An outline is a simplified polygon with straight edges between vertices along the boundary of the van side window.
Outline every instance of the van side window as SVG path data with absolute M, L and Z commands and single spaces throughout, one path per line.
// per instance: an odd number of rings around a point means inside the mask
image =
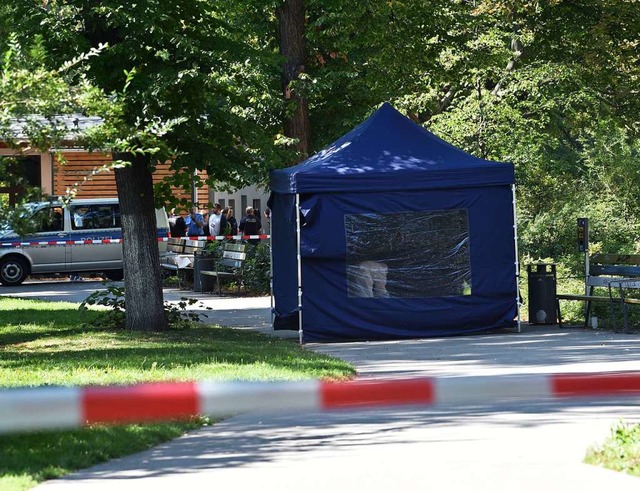
M 52 232 L 61 231 L 64 229 L 63 216 L 63 209 L 58 206 L 54 207 L 47 207 L 39 210 L 32 216 L 36 227 L 35 232 Z
M 71 206 L 70 211 L 72 218 L 72 230 L 83 230 L 110 229 L 120 227 L 120 213 L 118 204 L 98 204 L 94 205 L 83 205 Z

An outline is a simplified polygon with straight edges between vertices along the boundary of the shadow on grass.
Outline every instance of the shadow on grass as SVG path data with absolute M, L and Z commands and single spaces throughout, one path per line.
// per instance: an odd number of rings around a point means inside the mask
M 71 336 L 92 329 L 92 324 L 101 313 L 93 311 L 81 311 L 77 308 L 69 308 L 45 310 L 39 309 L 26 309 L 0 310 L 0 346 L 30 342 L 38 339 L 62 336 Z

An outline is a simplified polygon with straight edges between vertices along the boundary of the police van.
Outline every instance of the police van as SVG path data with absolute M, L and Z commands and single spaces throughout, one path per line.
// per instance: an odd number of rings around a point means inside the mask
M 83 272 L 98 272 L 113 280 L 122 280 L 123 273 L 122 235 L 120 209 L 117 198 L 102 198 L 98 199 L 75 199 L 67 207 L 58 202 L 42 202 L 25 204 L 25 212 L 36 225 L 36 232 L 23 237 L 8 229 L 0 230 L 0 284 L 7 286 L 19 285 L 30 275 L 58 273 L 75 274 Z M 157 209 L 156 216 L 158 242 L 161 254 L 166 251 L 166 239 L 169 235 L 169 226 L 166 212 L 162 209 Z

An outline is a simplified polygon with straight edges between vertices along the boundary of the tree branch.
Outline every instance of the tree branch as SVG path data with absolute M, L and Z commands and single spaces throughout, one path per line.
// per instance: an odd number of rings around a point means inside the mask
M 523 47 L 519 38 L 513 37 L 511 41 L 511 49 L 513 53 L 511 58 L 507 64 L 505 71 L 508 73 L 512 71 L 515 67 L 516 62 L 521 56 Z M 502 86 L 502 80 L 500 80 L 493 89 L 491 93 L 494 97 L 497 95 Z

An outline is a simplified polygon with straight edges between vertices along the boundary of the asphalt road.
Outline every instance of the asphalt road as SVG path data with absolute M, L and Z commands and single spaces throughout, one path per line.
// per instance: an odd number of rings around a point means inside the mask
M 171 487 L 193 490 L 207 489 L 312 490 L 460 490 L 623 490 L 640 489 L 640 479 L 581 463 L 588 447 L 603 440 L 618 421 L 639 422 L 638 397 L 613 399 L 570 399 L 562 402 L 545 400 L 511 403 L 492 401 L 472 406 L 323 413 L 292 413 L 285 408 L 278 414 L 255 412 L 236 416 L 141 453 L 100 465 L 36 487 L 43 490 L 162 489 Z M 495 375 L 640 370 L 640 337 L 599 331 L 525 326 L 522 333 L 508 332 L 486 335 L 399 341 L 305 345 L 307 349 L 330 354 L 354 363 L 362 377 Z M 237 327 L 269 331 L 269 299 L 202 299 L 213 306 L 220 320 L 226 310 Z M 57 286 L 35 287 L 27 286 L 11 295 L 69 299 L 88 286 L 65 283 Z

